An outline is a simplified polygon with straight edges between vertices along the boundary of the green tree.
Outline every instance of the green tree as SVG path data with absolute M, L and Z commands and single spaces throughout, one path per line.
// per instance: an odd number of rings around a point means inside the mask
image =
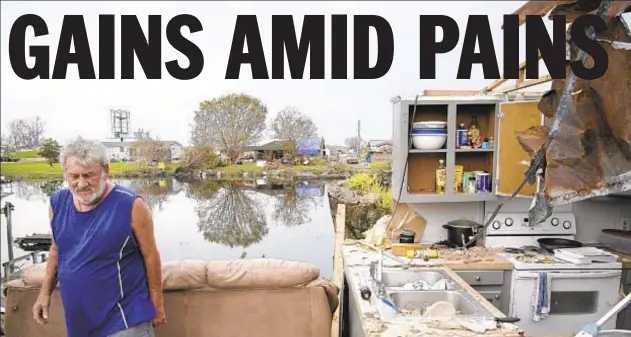
M 292 157 L 295 153 L 296 147 L 296 140 L 300 138 L 317 138 L 317 128 L 315 124 L 311 119 L 296 108 L 292 107 L 286 107 L 286 108 L 278 112 L 276 116 L 272 121 L 270 125 L 269 130 L 273 138 L 280 140 L 287 141 L 288 147 L 286 150 Z
M 215 153 L 214 149 L 209 145 L 202 144 L 184 150 L 182 158 L 182 162 L 183 166 L 192 169 L 214 169 L 219 165 L 220 159 Z
M 41 147 L 38 152 L 39 156 L 45 158 L 48 162 L 51 167 L 55 162 L 58 162 L 60 151 L 60 146 L 57 141 L 51 138 L 46 138 L 43 142 Z
M 236 159 L 242 147 L 254 144 L 259 141 L 266 127 L 265 123 L 268 110 L 261 100 L 246 94 L 228 94 L 209 100 L 202 101 L 199 105 L 199 109 L 195 113 L 192 125 L 191 138 L 193 145 L 207 144 L 226 152 L 232 162 Z

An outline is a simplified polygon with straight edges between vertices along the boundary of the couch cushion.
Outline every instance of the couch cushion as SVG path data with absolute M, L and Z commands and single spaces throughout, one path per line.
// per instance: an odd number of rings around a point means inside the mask
M 281 260 L 269 258 L 263 258 L 261 259 L 247 259 L 224 261 L 212 261 L 207 263 L 207 280 L 210 287 L 226 289 L 268 289 L 301 286 L 319 278 L 319 269 L 311 264 L 301 262 Z

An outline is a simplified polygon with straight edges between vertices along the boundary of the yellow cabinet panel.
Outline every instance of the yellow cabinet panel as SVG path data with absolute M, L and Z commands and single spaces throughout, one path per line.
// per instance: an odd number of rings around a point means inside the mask
M 496 175 L 499 180 L 499 185 L 495 186 L 497 195 L 512 195 L 524 179 L 524 172 L 529 167 L 523 163 L 530 161 L 530 156 L 521 146 L 517 140 L 516 136 L 516 132 L 523 131 L 533 126 L 542 125 L 542 120 L 543 116 L 538 109 L 538 101 L 530 101 L 526 102 L 509 102 L 500 104 L 500 111 L 502 116 L 499 120 L 498 138 L 496 142 L 497 156 L 497 171 Z M 522 197 L 532 197 L 536 192 L 536 186 L 526 184 L 518 195 Z

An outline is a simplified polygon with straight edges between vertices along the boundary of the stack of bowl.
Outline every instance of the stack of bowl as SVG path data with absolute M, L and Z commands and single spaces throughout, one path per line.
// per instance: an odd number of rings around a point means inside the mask
M 413 123 L 412 130 L 412 144 L 415 149 L 426 150 L 435 150 L 440 149 L 446 144 L 447 135 L 446 122 L 436 121 L 429 121 L 427 122 L 419 122 Z

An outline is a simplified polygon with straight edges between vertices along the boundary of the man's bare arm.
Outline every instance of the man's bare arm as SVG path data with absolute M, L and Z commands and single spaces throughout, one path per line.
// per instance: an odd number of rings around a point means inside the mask
M 47 268 L 45 277 L 42 286 L 40 290 L 40 295 L 50 296 L 56 287 L 58 282 L 58 248 L 53 237 L 51 246 L 49 251 L 49 255 L 47 261 Z M 52 222 L 53 214 L 52 207 L 49 207 L 49 217 L 52 227 Z
M 151 298 L 155 306 L 163 306 L 161 271 L 161 262 L 159 253 L 155 241 L 153 223 L 152 217 L 146 204 L 141 198 L 137 198 L 133 204 L 132 213 L 132 229 L 141 251 L 145 264 L 146 272 Z

